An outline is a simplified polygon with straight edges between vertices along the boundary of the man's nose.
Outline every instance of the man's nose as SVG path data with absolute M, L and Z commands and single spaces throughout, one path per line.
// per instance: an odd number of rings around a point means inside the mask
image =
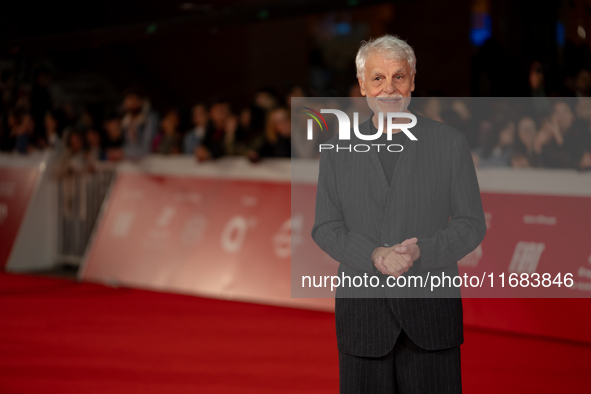
M 384 88 L 385 93 L 389 94 L 393 94 L 396 90 L 396 85 L 395 87 L 394 81 L 389 81 Z

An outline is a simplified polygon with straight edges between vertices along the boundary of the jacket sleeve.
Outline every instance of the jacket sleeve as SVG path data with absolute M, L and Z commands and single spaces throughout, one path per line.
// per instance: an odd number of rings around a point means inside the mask
M 455 265 L 459 260 L 472 251 L 480 244 L 486 234 L 486 227 L 477 177 L 470 151 L 467 142 L 466 137 L 462 134 L 453 145 L 450 192 L 450 219 L 444 229 L 439 229 L 429 237 L 419 238 L 417 242 L 420 250 L 420 267 L 417 273 L 421 273 Z
M 334 167 L 330 155 L 326 152 L 321 154 L 320 159 L 319 173 L 315 211 L 315 222 L 311 234 L 314 241 L 321 249 L 338 262 L 346 265 L 355 270 L 372 274 L 377 272 L 372 261 L 372 252 L 380 245 L 370 237 L 348 229 L 343 218 L 342 209 L 337 191 Z

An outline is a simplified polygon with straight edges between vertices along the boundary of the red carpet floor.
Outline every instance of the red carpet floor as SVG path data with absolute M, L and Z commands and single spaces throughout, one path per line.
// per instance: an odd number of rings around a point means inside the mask
M 217 300 L 123 288 L 118 289 L 92 284 L 22 275 L 0 274 L 0 393 L 268 393 L 338 393 L 338 369 L 333 314 Z M 464 393 L 591 393 L 591 345 L 481 331 L 466 327 L 465 342 L 462 348 Z

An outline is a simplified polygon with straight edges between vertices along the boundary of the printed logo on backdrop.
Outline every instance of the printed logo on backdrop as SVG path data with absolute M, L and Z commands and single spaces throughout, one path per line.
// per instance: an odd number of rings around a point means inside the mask
M 239 253 L 244 243 L 249 230 L 257 226 L 257 219 L 254 217 L 247 217 L 240 215 L 236 215 L 229 220 L 222 231 L 220 242 L 224 251 L 231 253 Z
M 556 217 L 540 215 L 524 215 L 523 218 L 523 222 L 526 224 L 533 224 L 552 225 L 556 225 L 557 221 Z
M 338 139 L 342 141 L 347 141 L 351 139 L 351 122 L 349 117 L 345 112 L 335 109 L 320 109 L 320 112 L 308 107 L 302 107 L 305 111 L 302 112 L 311 117 L 307 122 L 307 140 L 313 140 L 313 136 L 314 120 L 322 132 L 329 131 L 327 122 L 321 114 L 324 113 L 333 114 L 337 117 L 338 125 Z M 413 127 L 418 123 L 415 115 L 403 112 L 386 112 L 386 125 L 387 141 L 392 140 L 392 131 L 399 129 L 411 140 L 416 141 L 418 140 L 409 129 Z M 378 125 L 376 133 L 367 135 L 363 134 L 359 131 L 359 112 L 353 112 L 353 131 L 356 137 L 364 141 L 372 141 L 377 139 L 384 133 L 384 117 L 383 112 L 378 112 Z M 360 152 L 367 152 L 371 149 L 369 144 L 357 144 L 353 146 L 349 145 L 344 147 L 337 145 L 336 147 L 332 144 L 319 144 L 319 151 L 326 150 L 336 149 L 337 153 L 340 150 Z M 403 146 L 398 144 L 392 144 L 387 146 L 388 151 L 393 152 L 399 152 L 403 150 Z M 402 118 L 410 119 L 410 123 L 394 123 L 394 120 Z M 395 146 L 397 150 L 391 150 L 391 146 Z M 371 144 L 376 146 L 381 144 Z
M 286 220 L 272 238 L 273 248 L 275 255 L 280 258 L 286 258 L 291 256 L 292 248 L 295 248 L 302 243 L 303 214 L 297 214 Z
M 541 256 L 546 247 L 544 243 L 519 241 L 516 246 L 509 267 L 508 271 L 512 273 L 535 273 Z
M 123 211 L 118 214 L 115 219 L 113 225 L 111 229 L 111 235 L 116 238 L 126 238 L 130 231 L 132 225 L 135 218 L 135 213 L 128 211 Z
M 194 245 L 202 240 L 204 236 L 207 225 L 207 220 L 204 214 L 195 214 L 186 220 L 181 233 L 180 238 L 181 243 L 185 246 L 189 247 Z

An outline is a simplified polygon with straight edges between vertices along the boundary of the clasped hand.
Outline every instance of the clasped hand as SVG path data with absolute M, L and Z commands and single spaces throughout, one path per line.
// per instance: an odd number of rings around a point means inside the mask
M 372 254 L 372 260 L 377 269 L 383 274 L 393 276 L 397 278 L 408 271 L 416 260 L 420 257 L 420 250 L 417 244 L 418 239 L 413 237 L 391 247 L 377 247 Z

